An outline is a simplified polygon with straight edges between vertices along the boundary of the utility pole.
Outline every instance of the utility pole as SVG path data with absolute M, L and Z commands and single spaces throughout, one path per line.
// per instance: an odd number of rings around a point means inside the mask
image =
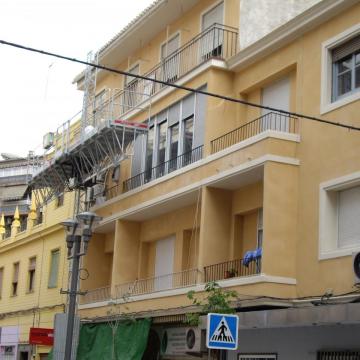
M 70 291 L 66 292 L 69 296 L 69 301 L 67 321 L 66 341 L 65 348 L 65 353 L 64 360 L 70 360 L 72 351 L 73 335 L 76 305 L 76 298 L 78 293 L 77 291 L 78 287 L 79 271 L 80 258 L 83 254 L 80 254 L 81 246 L 81 235 L 74 235 L 74 252 L 72 257 L 71 282 Z

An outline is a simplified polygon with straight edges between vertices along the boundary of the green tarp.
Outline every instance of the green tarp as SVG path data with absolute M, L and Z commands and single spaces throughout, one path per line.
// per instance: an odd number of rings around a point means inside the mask
M 77 360 L 141 360 L 146 347 L 151 323 L 151 319 L 145 319 L 134 321 L 127 321 L 118 323 L 116 329 L 114 324 L 103 323 L 97 324 L 85 324 L 81 326 L 80 333 L 77 355 Z

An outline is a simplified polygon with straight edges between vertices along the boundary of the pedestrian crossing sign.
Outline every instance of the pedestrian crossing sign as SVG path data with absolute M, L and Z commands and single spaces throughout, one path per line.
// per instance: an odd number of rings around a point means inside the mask
M 207 347 L 211 349 L 215 349 L 236 350 L 238 346 L 238 315 L 221 314 L 209 313 L 207 316 L 207 331 L 206 335 L 207 341 Z

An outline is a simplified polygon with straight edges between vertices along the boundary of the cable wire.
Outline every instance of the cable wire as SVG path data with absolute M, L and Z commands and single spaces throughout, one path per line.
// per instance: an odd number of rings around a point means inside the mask
M 316 117 L 294 112 L 292 112 L 263 105 L 214 93 L 177 84 L 141 75 L 131 73 L 127 71 L 119 70 L 102 65 L 93 63 L 75 58 L 55 53 L 26 46 L 16 43 L 3 40 L 0 39 L 0 44 L 1 44 L 28 51 L 37 53 L 73 62 L 79 63 L 84 65 L 122 75 L 149 81 L 182 90 L 228 101 L 257 108 L 280 113 L 289 116 L 315 121 L 321 123 L 340 127 L 352 130 L 360 131 L 360 127 L 349 125 L 343 123 L 330 121 Z

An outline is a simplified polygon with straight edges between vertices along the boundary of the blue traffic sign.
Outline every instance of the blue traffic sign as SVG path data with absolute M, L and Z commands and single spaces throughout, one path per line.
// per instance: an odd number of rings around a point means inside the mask
M 209 313 L 207 316 L 207 331 L 206 335 L 207 339 L 207 347 L 211 349 L 215 349 L 236 350 L 238 346 L 238 315 L 221 314 Z

